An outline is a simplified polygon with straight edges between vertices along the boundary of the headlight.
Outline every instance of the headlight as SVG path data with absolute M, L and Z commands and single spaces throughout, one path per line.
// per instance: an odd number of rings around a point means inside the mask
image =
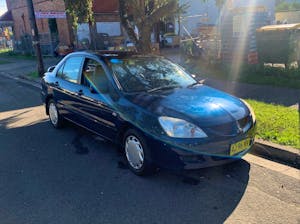
M 163 116 L 159 117 L 159 122 L 162 127 L 167 134 L 167 135 L 171 137 L 182 138 L 203 138 L 207 137 L 207 136 L 204 131 L 200 128 L 184 120 L 176 118 L 170 117 Z
M 240 99 L 248 108 L 251 114 L 253 121 L 254 124 L 256 120 L 256 119 L 254 111 L 252 108 L 245 100 L 241 99 Z

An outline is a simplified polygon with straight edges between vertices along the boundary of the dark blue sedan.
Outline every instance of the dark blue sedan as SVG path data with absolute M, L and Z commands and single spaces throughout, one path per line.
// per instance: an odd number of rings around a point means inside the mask
M 42 81 L 42 99 L 46 106 L 46 112 L 49 116 L 50 121 L 55 128 L 60 128 L 66 119 L 91 131 L 113 142 L 122 147 L 130 168 L 135 174 L 141 175 L 151 173 L 157 167 L 172 169 L 195 169 L 227 163 L 240 158 L 249 151 L 254 141 L 256 123 L 254 114 L 249 105 L 240 99 L 197 82 L 184 69 L 162 57 L 137 55 L 126 52 L 102 52 L 98 53 L 78 52 L 69 54 L 54 67 L 49 68 Z

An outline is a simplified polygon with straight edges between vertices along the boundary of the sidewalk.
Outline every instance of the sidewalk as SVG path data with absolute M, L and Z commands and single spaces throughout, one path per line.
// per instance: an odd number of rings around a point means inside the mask
M 6 57 L 4 58 L 0 58 L 0 61 L 4 61 L 9 63 L 0 64 L 0 72 L 10 76 L 21 78 L 23 78 L 30 73 L 36 71 L 37 69 L 37 64 L 36 60 L 26 59 L 17 59 L 10 57 Z M 59 60 L 58 58 L 48 57 L 44 58 L 44 62 L 45 70 L 52 65 L 56 65 Z M 35 81 L 39 82 L 39 78 L 35 80 Z

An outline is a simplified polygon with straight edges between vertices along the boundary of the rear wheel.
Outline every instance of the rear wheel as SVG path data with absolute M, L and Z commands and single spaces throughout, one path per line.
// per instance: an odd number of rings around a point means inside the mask
M 144 138 L 140 133 L 132 129 L 130 129 L 125 133 L 124 138 L 124 149 L 127 162 L 131 171 L 140 176 L 152 174 L 154 170 L 154 167 L 151 161 L 151 155 Z
M 49 117 L 51 124 L 56 128 L 61 128 L 63 125 L 63 119 L 59 113 L 55 102 L 53 99 L 50 99 L 48 103 L 48 107 Z

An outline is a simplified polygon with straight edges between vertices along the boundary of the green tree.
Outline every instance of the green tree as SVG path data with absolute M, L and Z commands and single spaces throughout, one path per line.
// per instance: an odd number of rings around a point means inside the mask
M 284 1 L 281 0 L 281 1 L 276 2 L 279 3 L 276 6 L 276 11 L 287 11 L 300 10 L 300 3 L 295 1 L 293 2 L 289 2 L 291 3 Z
M 300 10 L 300 2 L 293 1 L 295 2 L 291 3 L 291 7 L 290 10 Z
M 153 26 L 163 18 L 172 17 L 178 13 L 183 7 L 179 7 L 177 0 L 119 0 L 119 10 L 121 22 L 128 35 L 131 40 L 136 46 L 138 51 L 142 53 L 147 53 L 151 52 L 151 33 L 153 29 Z M 135 25 L 138 29 L 138 36 L 135 32 Z
M 78 25 L 78 23 L 88 23 L 90 28 L 91 39 L 93 42 L 94 38 L 94 34 L 93 29 L 94 31 L 93 22 L 94 24 L 93 9 L 93 0 L 64 0 L 67 14 L 71 22 L 72 27 L 73 31 L 73 40 L 75 39 Z
M 290 4 L 287 2 L 283 2 L 279 3 L 276 7 L 276 11 L 288 11 L 289 9 Z

